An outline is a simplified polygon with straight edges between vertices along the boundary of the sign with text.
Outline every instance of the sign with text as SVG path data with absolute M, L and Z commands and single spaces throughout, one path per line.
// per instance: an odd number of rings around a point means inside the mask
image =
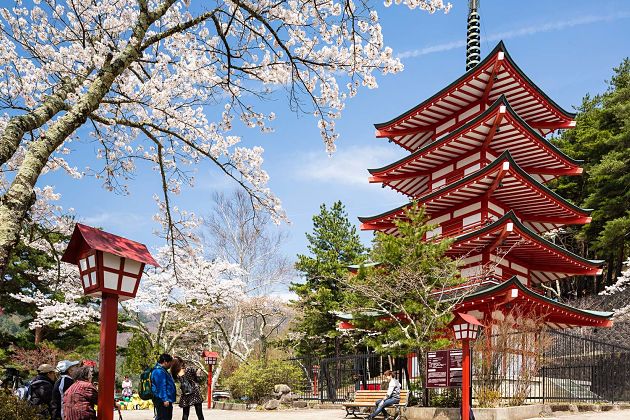
M 427 352 L 426 363 L 426 368 L 427 388 L 461 387 L 462 383 L 462 349 L 453 349 L 451 350 L 444 350 Z

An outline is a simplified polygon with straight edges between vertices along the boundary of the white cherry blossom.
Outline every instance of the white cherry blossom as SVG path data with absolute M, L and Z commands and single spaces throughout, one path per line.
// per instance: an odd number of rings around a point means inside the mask
M 106 189 L 128 194 L 128 181 L 148 162 L 163 186 L 157 192 L 163 205 L 173 209 L 172 196 L 193 183 L 196 170 L 203 162 L 216 165 L 249 193 L 258 208 L 266 210 L 278 220 L 286 219 L 279 200 L 267 187 L 269 177 L 263 168 L 263 148 L 243 146 L 241 126 L 270 133 L 275 116 L 258 111 L 262 99 L 286 95 L 289 109 L 313 115 L 327 151 L 333 153 L 338 135 L 334 127 L 349 97 L 356 95 L 360 87 L 377 88 L 377 76 L 398 73 L 404 68 L 384 41 L 378 15 L 367 1 L 303 0 L 279 1 L 261 0 L 192 1 L 186 0 L 43 0 L 37 1 L 5 0 L 0 5 L 0 163 L 6 184 L 0 202 L 0 267 L 7 263 L 10 250 L 19 241 L 20 228 L 28 212 L 39 177 L 50 170 L 62 170 L 76 178 L 96 176 Z M 71 163 L 74 149 L 92 147 L 99 162 L 80 169 Z M 407 0 L 403 3 L 410 9 L 449 11 L 450 5 L 438 0 Z M 187 236 L 175 231 L 171 211 L 160 211 L 168 241 Z

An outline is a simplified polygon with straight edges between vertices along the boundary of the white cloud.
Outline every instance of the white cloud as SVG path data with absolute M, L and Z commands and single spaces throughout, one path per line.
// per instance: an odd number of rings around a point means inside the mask
M 127 212 L 100 212 L 90 216 L 82 217 L 81 223 L 84 223 L 91 226 L 100 227 L 124 227 L 130 225 L 136 226 L 140 225 L 144 225 L 151 221 L 151 219 L 142 214 Z
M 286 290 L 288 291 L 275 291 L 270 293 L 269 296 L 280 300 L 283 302 L 287 303 L 292 300 L 296 300 L 299 298 L 298 297 L 294 292 Z
M 523 37 L 540 33 L 558 31 L 572 27 L 596 23 L 625 19 L 630 17 L 630 13 L 617 13 L 617 14 L 598 16 L 587 16 L 561 21 L 555 21 L 542 24 L 532 25 L 514 29 L 509 31 L 491 34 L 486 37 L 482 37 L 482 41 L 496 42 L 497 41 Z M 404 51 L 397 55 L 401 59 L 417 57 L 428 54 L 456 49 L 465 47 L 466 43 L 464 39 L 426 47 L 419 49 Z
M 375 146 L 353 146 L 346 148 L 339 147 L 336 153 L 329 156 L 320 152 L 314 152 L 306 154 L 303 161 L 298 162 L 299 167 L 296 172 L 300 178 L 313 181 L 343 185 L 371 187 L 368 181 L 369 174 L 366 168 L 377 168 L 391 163 L 404 155 L 403 149 L 395 147 L 383 140 L 384 144 Z

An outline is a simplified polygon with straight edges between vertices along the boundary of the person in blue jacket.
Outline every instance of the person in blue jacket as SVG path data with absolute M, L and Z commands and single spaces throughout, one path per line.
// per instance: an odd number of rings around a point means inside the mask
M 172 420 L 173 412 L 173 404 L 176 399 L 176 389 L 174 381 L 172 377 L 168 371 L 171 367 L 173 363 L 173 359 L 171 355 L 167 354 L 161 354 L 151 374 L 151 387 L 153 395 L 153 400 L 155 412 L 155 420 Z

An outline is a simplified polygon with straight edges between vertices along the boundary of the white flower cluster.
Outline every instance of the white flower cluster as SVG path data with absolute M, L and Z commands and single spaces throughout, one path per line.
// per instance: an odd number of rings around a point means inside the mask
M 0 117 L 0 130 L 11 115 L 26 112 L 46 120 L 28 132 L 32 139 L 22 139 L 21 148 L 44 135 L 54 124 L 70 113 L 81 113 L 88 129 L 74 130 L 48 161 L 47 170 L 62 169 L 78 179 L 87 173 L 103 180 L 105 188 L 127 193 L 127 183 L 145 160 L 159 173 L 166 194 L 178 194 L 184 184 L 192 185 L 197 165 L 204 160 L 218 164 L 223 171 L 245 187 L 260 208 L 266 209 L 278 220 L 286 218 L 279 201 L 266 186 L 269 177 L 262 167 L 262 148 L 237 146 L 242 137 L 234 134 L 234 120 L 269 133 L 275 113 L 264 114 L 254 108 L 261 99 L 285 90 L 292 109 L 315 115 L 326 149 L 332 153 L 337 136 L 334 120 L 339 118 L 348 98 L 356 94 L 359 87 L 376 88 L 376 74 L 398 73 L 404 67 L 384 43 L 377 13 L 364 2 L 325 0 L 239 0 L 192 2 L 188 0 L 97 0 L 36 0 L 29 2 L 6 0 L 0 8 L 0 108 L 8 112 Z M 103 164 L 79 170 L 67 162 L 71 144 L 78 145 L 93 141 Z M 412 9 L 449 11 L 450 5 L 438 0 L 407 0 L 403 3 Z M 104 95 L 97 92 L 106 73 L 115 71 L 121 69 Z M 139 22 L 165 11 L 146 31 Z M 83 109 L 92 101 L 98 101 L 94 111 Z M 19 166 L 19 149 L 12 160 Z M 146 2 L 148 15 L 140 9 Z M 62 100 L 63 106 L 49 106 Z M 58 109 L 45 116 L 52 107 Z
M 625 262 L 626 270 L 621 272 L 621 276 L 618 277 L 616 282 L 612 285 L 606 287 L 599 295 L 608 295 L 608 296 L 625 292 L 626 290 L 630 289 L 630 257 L 629 259 Z M 620 308 L 616 308 L 614 312 L 616 317 L 621 317 L 630 314 L 630 303 Z
M 186 313 L 185 308 L 192 308 L 209 305 L 219 307 L 233 304 L 244 297 L 244 285 L 242 278 L 245 273 L 238 265 L 219 260 L 215 261 L 208 260 L 203 254 L 203 248 L 177 249 L 174 261 L 170 249 L 162 248 L 158 253 L 158 260 L 162 267 L 152 268 L 146 272 L 139 288 L 136 298 L 123 303 L 124 308 L 131 312 L 149 314 L 161 314 L 165 312 L 173 312 L 173 316 L 178 316 Z

